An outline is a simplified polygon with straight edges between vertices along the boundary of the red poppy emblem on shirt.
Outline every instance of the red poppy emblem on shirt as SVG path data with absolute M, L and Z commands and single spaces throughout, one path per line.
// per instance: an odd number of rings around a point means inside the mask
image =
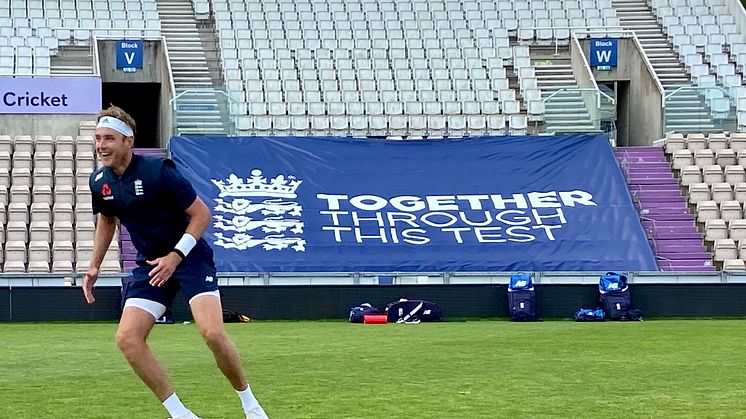
M 112 194 L 111 189 L 108 183 L 104 183 L 102 187 L 101 192 L 103 196 L 108 196 Z

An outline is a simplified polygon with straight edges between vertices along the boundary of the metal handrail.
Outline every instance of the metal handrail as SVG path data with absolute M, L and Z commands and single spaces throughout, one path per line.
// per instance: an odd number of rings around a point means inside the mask
M 234 118 L 235 114 L 233 109 L 238 102 L 232 97 L 228 91 L 224 89 L 208 88 L 187 88 L 174 95 L 169 101 L 169 105 L 172 113 L 172 129 L 175 125 L 175 121 L 177 109 L 177 100 L 187 94 L 196 93 L 219 93 L 227 98 L 229 122 L 235 125 L 235 121 Z M 171 135 L 175 134 L 173 131 Z
M 634 31 L 623 26 L 619 25 L 614 26 L 592 27 L 576 27 L 572 33 L 575 35 L 580 34 L 589 34 L 587 35 L 598 34 L 621 33 L 620 37 L 634 37 L 635 35 Z
M 175 110 L 173 106 L 175 101 L 186 94 L 191 93 L 219 93 L 227 97 L 229 101 L 233 103 L 238 102 L 232 98 L 228 92 L 222 89 L 208 88 L 189 88 L 183 90 L 177 94 L 169 101 L 171 106 L 173 110 Z
M 596 93 L 599 97 L 598 101 L 600 107 L 600 95 L 606 98 L 612 103 L 610 104 L 615 104 L 615 99 L 604 92 L 597 88 L 591 88 L 577 87 L 573 88 L 563 87 L 555 91 L 545 98 L 543 100 L 544 104 L 550 99 L 556 95 L 564 91 L 580 91 L 578 92 L 587 91 L 591 91 Z
M 667 100 L 671 97 L 675 95 L 679 92 L 683 90 L 694 90 L 698 91 L 705 90 L 719 90 L 725 94 L 729 99 L 733 99 L 729 91 L 724 88 L 720 86 L 700 86 L 688 85 L 684 85 L 678 87 L 670 93 L 666 95 L 664 95 L 664 99 Z
M 584 69 L 590 77 L 593 88 L 599 91 L 598 86 L 586 56 L 581 46 L 577 35 L 573 33 L 572 37 L 572 41 L 577 47 L 580 54 L 579 54 L 582 60 Z M 600 97 L 597 96 L 597 107 L 600 108 Z
M 137 39 L 151 37 L 158 37 L 161 35 L 145 35 L 145 31 L 156 31 L 160 33 L 163 29 L 159 28 L 135 27 L 124 28 L 120 27 L 105 28 L 97 27 L 85 27 L 79 26 L 77 27 L 54 27 L 50 28 L 53 33 L 60 30 L 65 30 L 73 32 L 77 30 L 98 31 L 104 31 L 111 32 L 115 31 L 130 32 L 140 31 L 141 35 L 124 35 L 125 37 L 130 36 L 139 38 Z M 106 38 L 119 39 L 123 37 L 119 35 L 108 35 L 96 35 L 96 37 L 104 39 Z M 94 37 L 92 33 L 90 37 Z
M 100 65 L 98 49 L 98 41 L 97 37 L 93 36 L 91 41 L 94 66 L 94 74 L 98 75 L 100 77 L 101 73 L 100 69 Z
M 165 59 L 165 63 L 167 71 L 169 84 L 169 88 L 172 96 L 176 96 L 176 88 L 173 79 L 173 74 L 170 59 L 169 48 L 168 50 L 167 40 L 165 36 L 161 36 L 161 43 L 163 48 Z

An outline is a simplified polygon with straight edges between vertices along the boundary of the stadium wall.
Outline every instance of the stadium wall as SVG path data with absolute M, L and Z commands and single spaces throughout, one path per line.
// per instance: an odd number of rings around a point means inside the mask
M 360 285 L 338 286 L 223 286 L 221 290 L 224 307 L 262 320 L 279 319 L 297 320 L 346 319 L 350 308 L 366 301 L 383 310 L 386 304 L 402 297 L 427 300 L 437 303 L 443 311 L 446 319 L 504 317 L 508 315 L 506 285 L 408 285 L 372 286 Z M 120 303 L 120 287 L 99 287 L 95 292 L 97 302 L 92 305 L 85 304 L 80 287 L 0 287 L 0 321 L 114 321 L 119 317 Z M 641 309 L 646 317 L 746 317 L 746 283 L 729 284 L 635 284 L 630 287 L 634 307 Z M 598 293 L 596 285 L 565 284 L 553 284 L 536 286 L 538 313 L 543 318 L 570 318 L 578 308 L 593 308 L 597 307 Z M 186 301 L 179 295 L 173 305 L 174 317 L 178 322 L 190 318 Z
M 159 146 L 164 148 L 171 134 L 172 115 L 170 101 L 175 94 L 171 76 L 171 70 L 165 43 L 160 39 L 143 39 L 143 62 L 147 64 L 135 72 L 123 72 L 116 67 L 116 40 L 98 40 L 97 45 L 101 71 L 102 82 L 107 83 L 160 83 L 159 115 L 158 122 Z M 105 103 L 104 107 L 110 105 Z
M 608 70 L 602 70 L 592 69 L 596 82 L 623 81 L 629 81 L 628 102 L 626 112 L 629 117 L 626 120 L 628 124 L 627 129 L 628 135 L 626 141 L 617 143 L 632 146 L 644 146 L 651 145 L 653 141 L 659 139 L 663 134 L 663 121 L 662 92 L 659 88 L 653 70 L 646 65 L 641 45 L 633 38 L 619 38 L 618 43 L 618 65 Z M 581 40 L 582 51 L 588 51 L 590 47 L 590 39 Z
M 0 116 L 0 135 L 29 135 L 33 136 L 40 135 L 49 135 L 55 137 L 61 135 L 71 135 L 74 137 L 79 131 L 79 126 L 82 121 L 88 121 L 95 120 L 95 114 L 4 114 Z

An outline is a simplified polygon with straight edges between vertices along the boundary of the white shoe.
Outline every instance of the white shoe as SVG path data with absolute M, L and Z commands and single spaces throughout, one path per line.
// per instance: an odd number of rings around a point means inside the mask
M 268 419 L 268 417 L 261 406 L 259 405 L 258 405 L 253 408 L 249 410 L 245 411 L 246 417 L 246 419 Z

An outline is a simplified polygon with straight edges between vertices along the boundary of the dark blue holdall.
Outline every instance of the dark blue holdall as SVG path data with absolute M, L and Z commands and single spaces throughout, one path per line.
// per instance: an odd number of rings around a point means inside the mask
M 389 323 L 407 323 L 432 322 L 438 322 L 442 320 L 442 313 L 440 307 L 436 304 L 432 302 L 418 299 L 414 300 L 403 299 L 389 303 L 385 309 Z
M 365 315 L 381 314 L 379 309 L 373 306 L 369 303 L 365 303 L 351 308 L 349 315 L 349 322 L 354 323 L 364 323 L 364 319 Z
M 511 276 L 508 288 L 508 296 L 509 312 L 511 321 L 537 321 L 536 308 L 536 297 L 531 275 L 524 273 L 516 273 Z
M 608 319 L 613 320 L 624 320 L 631 308 L 631 297 L 626 276 L 612 272 L 608 272 L 600 277 L 599 284 L 600 301 Z

